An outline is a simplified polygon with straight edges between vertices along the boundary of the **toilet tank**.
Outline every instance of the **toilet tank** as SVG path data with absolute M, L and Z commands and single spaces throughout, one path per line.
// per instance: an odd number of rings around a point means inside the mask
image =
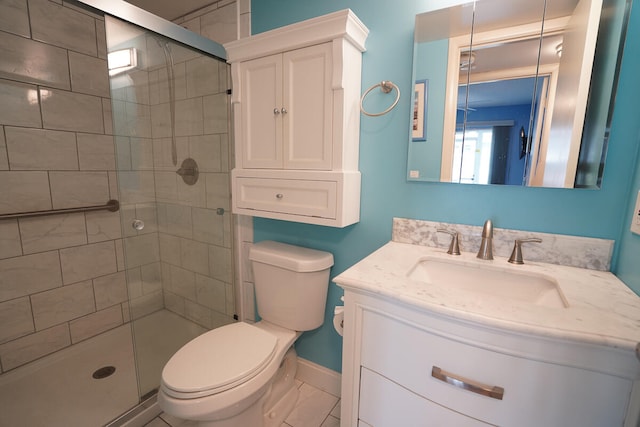
M 323 324 L 330 270 L 333 263 L 333 255 L 327 252 L 271 241 L 263 241 L 252 245 L 249 254 L 254 274 L 255 294 L 258 313 L 263 320 L 291 330 L 304 331 L 315 329 Z

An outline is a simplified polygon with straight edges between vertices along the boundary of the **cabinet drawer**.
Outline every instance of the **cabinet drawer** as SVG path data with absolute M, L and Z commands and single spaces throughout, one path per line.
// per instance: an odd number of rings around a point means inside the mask
M 363 367 L 361 374 L 359 414 L 360 421 L 365 421 L 368 425 L 378 427 L 395 427 L 399 426 L 406 427 L 443 426 L 472 427 L 487 426 L 487 424 L 450 410 L 418 395 L 385 378 Z M 386 403 L 380 406 L 381 401 Z
M 527 426 L 622 426 L 631 389 L 631 381 L 600 373 L 577 368 L 532 360 L 486 349 L 453 337 L 445 337 L 432 332 L 426 328 L 365 309 L 363 316 L 363 327 L 361 365 L 382 375 L 423 397 L 450 409 L 491 424 Z M 505 390 L 501 400 L 457 387 L 432 376 L 433 367 L 440 368 L 444 373 L 466 383 L 489 388 L 497 385 Z M 388 405 L 384 399 L 373 404 Z
M 236 184 L 235 202 L 239 208 L 327 218 L 336 219 L 337 185 L 335 181 L 295 180 L 279 179 L 247 178 L 238 177 Z

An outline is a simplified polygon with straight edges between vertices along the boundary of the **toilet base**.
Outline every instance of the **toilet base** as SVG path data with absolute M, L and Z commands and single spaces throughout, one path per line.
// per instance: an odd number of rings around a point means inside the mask
M 295 377 L 297 369 L 297 354 L 292 346 L 286 353 L 270 388 L 263 406 L 264 420 L 263 427 L 280 427 L 286 418 L 294 408 L 298 398 L 299 392 L 295 383 Z
M 267 392 L 253 404 L 240 413 L 230 418 L 207 421 L 202 420 L 195 423 L 199 427 L 280 427 L 295 406 L 299 393 L 295 383 L 295 376 L 297 368 L 297 354 L 292 346 L 287 352 Z

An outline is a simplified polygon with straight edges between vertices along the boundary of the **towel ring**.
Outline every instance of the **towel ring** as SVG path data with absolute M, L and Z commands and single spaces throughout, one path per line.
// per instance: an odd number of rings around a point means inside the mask
M 390 81 L 384 81 L 384 80 L 379 83 L 372 86 L 364 92 L 361 98 L 360 103 L 360 108 L 363 113 L 368 116 L 376 117 L 381 116 L 387 113 L 393 109 L 397 104 L 400 98 L 400 91 L 397 85 Z M 370 113 L 365 110 L 363 106 L 363 102 L 366 96 L 376 87 L 380 87 L 383 93 L 390 93 L 394 89 L 396 90 L 397 94 L 396 98 L 392 105 L 385 110 L 379 113 Z

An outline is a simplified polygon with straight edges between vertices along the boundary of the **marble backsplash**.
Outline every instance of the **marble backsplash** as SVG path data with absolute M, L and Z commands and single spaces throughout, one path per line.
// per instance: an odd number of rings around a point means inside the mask
M 524 261 L 534 261 L 604 271 L 609 271 L 614 244 L 613 240 L 516 230 L 497 228 L 494 223 L 493 242 L 493 255 L 509 258 L 513 249 L 515 239 L 534 238 L 542 238 L 542 243 L 526 243 L 522 245 L 522 249 Z M 394 218 L 393 223 L 392 241 L 434 247 L 441 247 L 446 250 L 449 246 L 451 237 L 448 233 L 437 232 L 438 228 L 459 232 L 459 240 L 460 250 L 464 252 L 474 252 L 478 250 L 481 240 L 482 226 L 476 226 L 400 218 Z

